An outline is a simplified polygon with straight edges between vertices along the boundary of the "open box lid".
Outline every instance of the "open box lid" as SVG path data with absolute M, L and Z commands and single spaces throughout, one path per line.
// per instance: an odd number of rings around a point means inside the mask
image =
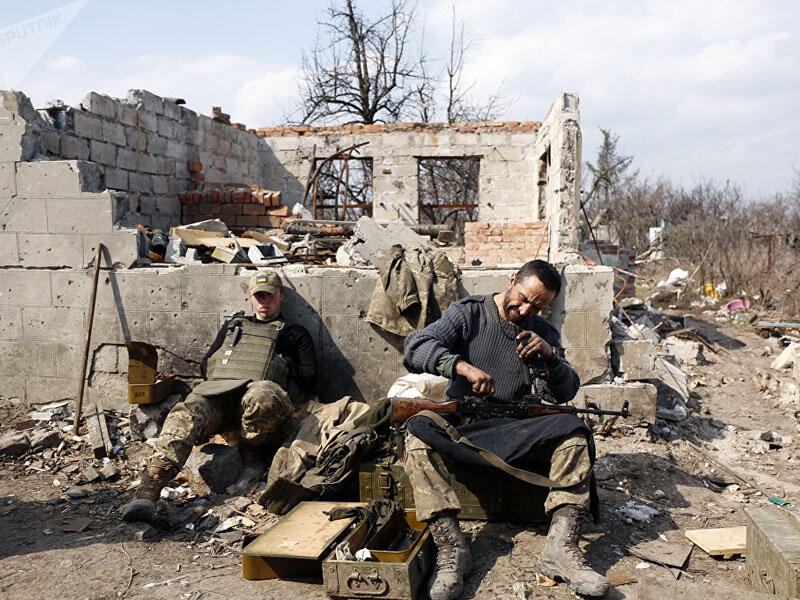
M 155 381 L 157 368 L 158 356 L 157 349 L 153 346 L 145 342 L 141 342 L 132 341 L 126 343 L 129 358 L 128 369 L 128 384 L 151 384 Z

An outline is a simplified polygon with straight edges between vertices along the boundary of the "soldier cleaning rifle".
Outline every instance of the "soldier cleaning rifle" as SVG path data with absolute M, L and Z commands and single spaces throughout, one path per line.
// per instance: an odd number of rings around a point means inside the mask
M 430 600 L 451 600 L 461 594 L 471 561 L 469 542 L 456 520 L 461 507 L 453 490 L 442 458 L 486 469 L 499 468 L 527 472 L 529 477 L 550 489 L 544 508 L 552 520 L 538 567 L 543 574 L 566 581 L 575 593 L 591 596 L 604 596 L 610 587 L 607 579 L 589 567 L 578 545 L 580 521 L 587 510 L 596 513 L 596 492 L 592 471 L 595 455 L 591 431 L 579 417 L 569 412 L 529 418 L 491 416 L 464 423 L 450 416 L 422 412 L 408 419 L 404 466 L 413 487 L 417 518 L 427 521 L 438 550 L 436 565 L 429 584 Z M 531 394 L 546 393 L 559 404 L 573 400 L 579 386 L 578 375 L 565 359 L 558 331 L 538 314 L 555 300 L 561 288 L 561 276 L 552 265 L 539 259 L 524 264 L 510 279 L 507 288 L 501 293 L 467 297 L 452 304 L 439 320 L 405 338 L 405 359 L 408 370 L 443 375 L 451 380 L 446 393 L 456 399 L 479 396 L 489 404 L 514 406 Z M 520 368 L 520 360 L 533 361 L 540 367 L 541 381 L 532 383 Z

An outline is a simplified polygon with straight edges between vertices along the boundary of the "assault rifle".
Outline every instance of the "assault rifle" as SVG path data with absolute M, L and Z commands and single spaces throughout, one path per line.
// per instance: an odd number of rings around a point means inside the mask
M 525 395 L 521 401 L 506 403 L 487 397 L 469 396 L 459 399 L 450 399 L 446 402 L 436 402 L 427 398 L 391 398 L 392 422 L 401 423 L 420 411 L 427 410 L 442 414 L 454 413 L 481 418 L 496 418 L 500 417 L 529 418 L 554 414 L 584 414 L 618 416 L 625 418 L 630 416 L 628 399 L 624 401 L 621 410 L 605 410 L 598 407 L 596 403 L 587 402 L 586 408 L 580 408 L 573 405 L 557 403 L 542 381 L 547 376 L 547 370 L 542 359 L 538 355 L 529 359 L 520 359 L 520 366 L 527 384 L 531 386 L 531 393 Z
M 581 414 L 608 415 L 626 417 L 630 416 L 628 400 L 624 401 L 622 408 L 618 411 L 601 409 L 594 402 L 588 402 L 586 409 L 567 404 L 546 404 L 528 401 L 531 396 L 525 396 L 522 401 L 511 403 L 502 403 L 492 399 L 478 396 L 467 396 L 460 399 L 450 399 L 445 402 L 437 402 L 427 398 L 404 398 L 396 397 L 390 398 L 392 415 L 392 422 L 401 423 L 420 411 L 427 410 L 441 414 L 455 413 L 482 418 L 510 417 L 515 418 L 530 418 L 553 414 Z

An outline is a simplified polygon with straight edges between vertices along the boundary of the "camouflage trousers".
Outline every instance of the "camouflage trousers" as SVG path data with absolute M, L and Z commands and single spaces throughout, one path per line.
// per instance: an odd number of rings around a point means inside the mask
M 441 512 L 450 510 L 460 512 L 461 505 L 451 484 L 449 472 L 441 456 L 424 442 L 412 434 L 407 434 L 405 441 L 404 469 L 410 481 L 413 491 L 416 515 L 419 520 L 428 520 Z M 551 445 L 550 468 L 546 476 L 565 487 L 550 490 L 545 501 L 545 511 L 549 514 L 560 506 L 567 504 L 578 505 L 588 510 L 590 502 L 590 484 L 587 476 L 592 468 L 587 441 L 584 435 L 575 433 L 560 440 Z
M 166 418 L 159 436 L 155 442 L 155 457 L 170 463 L 180 470 L 186 462 L 194 446 L 207 442 L 213 435 L 222 434 L 230 441 L 236 441 L 239 445 L 255 447 L 267 444 L 280 444 L 292 431 L 297 424 L 293 405 L 286 391 L 272 381 L 241 382 L 240 386 L 225 390 L 227 382 L 210 381 L 201 383 L 183 401 L 175 405 Z

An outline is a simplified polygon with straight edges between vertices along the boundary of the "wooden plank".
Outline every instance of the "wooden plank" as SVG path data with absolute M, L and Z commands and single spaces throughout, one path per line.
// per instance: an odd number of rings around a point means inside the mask
M 355 519 L 349 518 L 330 521 L 325 512 L 335 507 L 344 507 L 366 506 L 367 503 L 306 501 L 299 504 L 282 518 L 279 522 L 246 546 L 242 552 L 251 555 L 299 559 L 320 559 L 331 545 Z
M 722 556 L 738 554 L 744 555 L 746 550 L 746 526 L 736 526 L 738 527 L 698 529 L 685 531 L 686 537 L 710 555 L 713 556 Z
M 104 413 L 100 411 L 93 405 L 89 405 L 87 414 L 85 416 L 90 443 L 92 447 L 95 458 L 100 458 L 111 455 L 112 445 L 108 431 Z

